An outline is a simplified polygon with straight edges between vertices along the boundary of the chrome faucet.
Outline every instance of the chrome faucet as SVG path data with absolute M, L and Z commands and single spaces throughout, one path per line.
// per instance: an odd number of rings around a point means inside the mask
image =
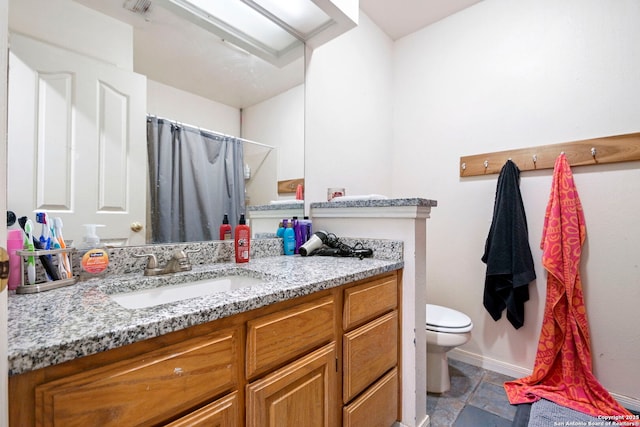
M 187 254 L 190 253 L 199 252 L 199 249 L 195 250 L 178 250 L 174 252 L 172 257 L 164 268 L 159 268 L 156 255 L 151 253 L 147 254 L 131 254 L 135 257 L 140 258 L 148 257 L 148 261 L 144 273 L 145 276 L 151 276 L 167 274 L 185 271 L 190 271 L 192 267 Z

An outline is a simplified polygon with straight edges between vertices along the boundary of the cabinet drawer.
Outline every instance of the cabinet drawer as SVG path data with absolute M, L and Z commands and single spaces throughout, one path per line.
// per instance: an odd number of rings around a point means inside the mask
M 247 322 L 247 361 L 246 370 L 248 379 L 255 376 L 333 340 L 335 328 L 335 304 L 332 296 L 327 296 L 318 300 L 300 305 Z
M 346 289 L 344 292 L 344 303 L 343 324 L 344 330 L 349 330 L 396 308 L 398 296 L 397 275 L 391 275 L 379 279 Z
M 390 369 L 397 365 L 398 353 L 398 316 L 397 311 L 393 311 L 344 335 L 343 342 L 344 363 L 343 372 L 343 398 L 345 404 L 369 386 Z
M 398 383 L 398 373 L 397 368 L 395 368 L 368 389 L 364 393 L 343 409 L 343 427 L 358 427 L 362 426 L 375 427 L 391 427 L 398 417 L 398 398 L 399 394 Z
M 69 426 L 116 426 L 158 423 L 178 413 L 201 404 L 214 396 L 238 386 L 238 329 L 212 333 L 198 337 L 126 360 L 41 385 L 36 388 L 36 415 L 37 425 L 48 426 L 58 425 Z
M 241 407 L 239 400 L 238 392 L 236 391 L 201 408 L 186 416 L 166 425 L 166 427 L 235 427 L 240 425 L 241 415 L 240 411 Z

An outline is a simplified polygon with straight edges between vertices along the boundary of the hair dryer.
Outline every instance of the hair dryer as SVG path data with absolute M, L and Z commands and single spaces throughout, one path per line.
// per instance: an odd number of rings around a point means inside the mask
M 305 256 L 310 255 L 314 251 L 322 247 L 327 241 L 327 237 L 328 233 L 324 231 L 316 231 L 308 241 L 300 247 L 298 252 L 301 256 Z

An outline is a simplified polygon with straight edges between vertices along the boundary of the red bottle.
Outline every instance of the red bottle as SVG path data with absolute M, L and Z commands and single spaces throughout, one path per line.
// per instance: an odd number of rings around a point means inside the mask
M 244 214 L 241 214 L 238 226 L 236 226 L 235 231 L 235 243 L 234 241 L 236 263 L 240 263 L 249 262 L 250 246 L 250 227 L 246 223 Z
M 224 215 L 223 221 L 219 229 L 219 239 L 222 240 L 231 240 L 232 238 L 232 228 L 228 220 L 228 216 L 229 215 L 225 214 Z

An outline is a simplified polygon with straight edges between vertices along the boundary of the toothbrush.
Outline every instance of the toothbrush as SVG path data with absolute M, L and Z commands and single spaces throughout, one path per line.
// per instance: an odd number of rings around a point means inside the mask
M 68 255 L 67 253 L 63 253 L 58 256 L 59 264 L 59 269 L 61 277 L 72 278 L 72 272 L 70 266 Z M 66 246 L 62 233 L 63 223 L 60 217 L 53 218 L 54 234 L 57 243 L 60 248 L 64 249 Z
M 50 259 L 45 255 L 38 255 L 39 258 L 42 264 L 47 275 L 53 279 L 54 281 L 59 279 L 58 273 Z M 32 235 L 32 242 L 36 251 L 43 249 L 42 244 L 39 239 Z M 26 225 L 29 217 L 23 216 L 18 218 L 18 222 L 24 233 Z
M 41 242 L 40 248 L 46 250 L 52 249 L 51 229 L 51 225 L 48 216 L 46 212 L 36 212 L 36 222 L 42 224 L 41 234 L 39 238 L 40 244 Z M 51 282 L 52 278 L 46 273 L 46 279 Z M 48 260 L 52 260 L 52 255 L 47 255 Z
M 64 265 L 62 256 L 61 252 L 57 254 L 58 266 L 59 277 L 63 279 L 68 277 Z M 61 248 L 55 233 L 55 227 L 52 226 L 51 231 L 51 245 L 52 249 L 56 250 Z
M 41 233 L 39 240 L 43 245 L 43 249 L 47 250 L 51 249 L 51 243 L 50 226 L 46 212 L 36 212 L 36 221 L 41 224 L 42 224 L 42 228 Z
M 24 243 L 24 250 L 35 252 L 35 248 L 33 242 L 33 225 L 32 220 L 28 219 L 25 224 L 24 231 L 25 236 Z M 35 279 L 36 275 L 35 270 L 35 257 L 30 255 L 27 259 L 27 275 L 29 284 L 31 285 L 35 284 Z

